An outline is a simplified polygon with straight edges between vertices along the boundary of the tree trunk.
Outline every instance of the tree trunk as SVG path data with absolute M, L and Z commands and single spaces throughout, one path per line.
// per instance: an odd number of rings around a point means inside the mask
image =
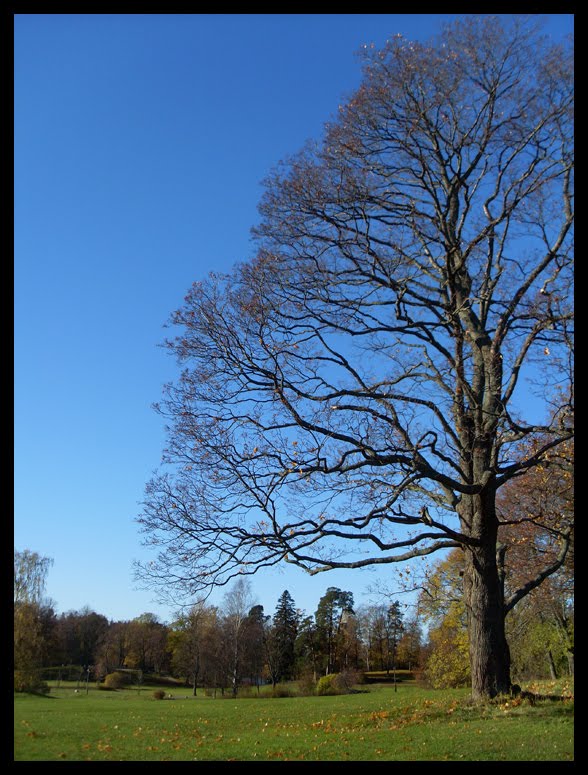
M 549 647 L 547 650 L 547 655 L 550 674 L 551 680 L 557 680 L 558 676 L 557 675 L 557 671 L 552 652 Z
M 575 676 L 574 675 L 574 654 L 573 649 L 568 649 L 567 653 L 568 665 L 568 672 L 571 677 Z
M 200 659 L 198 653 L 194 667 L 193 678 L 193 696 L 197 697 L 197 682 L 200 669 Z
M 494 552 L 477 547 L 466 550 L 466 567 L 464 577 L 464 587 L 468 624 L 472 693 L 473 699 L 487 699 L 510 691 L 510 654 L 505 635 L 504 612 Z
M 460 509 L 462 521 L 467 520 L 471 528 L 470 533 L 477 543 L 465 547 L 464 598 L 467 614 L 472 690 L 472 696 L 474 700 L 490 699 L 499 694 L 510 692 L 510 654 L 505 632 L 505 620 L 502 585 L 497 560 L 497 533 L 498 525 L 495 513 L 495 493 L 493 489 L 476 496 L 464 496 Z
M 238 658 L 235 654 L 235 658 L 232 671 L 231 682 L 232 693 L 235 698 L 237 696 L 238 686 Z

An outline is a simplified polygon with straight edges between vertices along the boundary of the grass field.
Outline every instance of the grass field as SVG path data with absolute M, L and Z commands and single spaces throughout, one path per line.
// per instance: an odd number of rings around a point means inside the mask
M 481 707 L 469 702 L 469 690 L 427 690 L 414 685 L 401 685 L 396 693 L 390 685 L 373 685 L 356 694 L 318 697 L 218 699 L 191 696 L 183 689 L 170 689 L 173 699 L 155 700 L 149 687 L 108 692 L 95 690 L 74 692 L 75 685 L 62 685 L 47 696 L 15 695 L 14 759 L 19 761 L 48 760 L 168 761 L 237 760 L 373 761 L 377 760 L 434 761 L 573 761 L 573 698 L 560 701 L 540 700 L 531 706 L 527 700 L 510 700 Z M 545 685 L 525 688 L 546 693 L 561 693 L 562 686 Z

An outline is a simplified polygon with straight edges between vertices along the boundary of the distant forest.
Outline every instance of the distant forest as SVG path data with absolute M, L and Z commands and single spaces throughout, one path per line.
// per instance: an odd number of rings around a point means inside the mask
M 215 687 L 238 694 L 239 687 L 306 679 L 315 680 L 332 673 L 409 670 L 436 688 L 467 685 L 470 679 L 465 611 L 459 592 L 462 552 L 454 550 L 438 565 L 423 588 L 416 607 L 409 612 L 397 599 L 385 603 L 355 606 L 353 592 L 329 586 L 312 614 L 299 609 L 289 590 L 283 590 L 273 613 L 256 604 L 250 581 L 240 577 L 226 593 L 220 606 L 198 604 L 167 625 L 150 612 L 130 620 L 110 622 L 104 615 L 86 608 L 57 615 L 52 605 L 42 600 L 42 589 L 50 561 L 31 552 L 15 552 L 15 686 L 23 689 L 49 678 L 81 677 L 99 682 L 120 670 L 136 677 L 172 677 L 182 681 L 196 692 L 198 687 Z M 545 592 L 511 620 L 510 639 L 514 675 L 520 679 L 573 675 L 573 604 L 566 602 L 564 592 L 551 596 Z M 27 562 L 29 578 L 22 581 Z M 37 579 L 32 571 L 36 564 Z

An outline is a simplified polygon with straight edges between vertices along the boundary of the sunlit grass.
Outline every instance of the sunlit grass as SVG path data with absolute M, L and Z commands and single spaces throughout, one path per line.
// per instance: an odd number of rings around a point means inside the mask
M 505 700 L 488 705 L 472 705 L 467 690 L 434 691 L 414 686 L 400 687 L 396 693 L 392 686 L 373 686 L 361 693 L 333 697 L 255 698 L 242 699 L 193 697 L 183 689 L 170 689 L 173 699 L 155 700 L 149 687 L 104 693 L 90 687 L 88 695 L 63 686 L 52 690 L 50 698 L 15 695 L 15 760 L 109 760 L 113 761 L 182 760 L 302 760 L 306 761 L 347 760 L 360 761 L 383 760 L 573 760 L 573 687 L 566 688 L 568 698 L 562 701 L 541 700 L 532 705 L 526 700 Z M 561 694 L 562 685 L 534 687 L 545 694 Z

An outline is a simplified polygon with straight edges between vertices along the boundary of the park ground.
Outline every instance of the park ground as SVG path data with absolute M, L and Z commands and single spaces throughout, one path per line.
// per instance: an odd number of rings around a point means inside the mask
M 384 760 L 415 761 L 572 761 L 574 757 L 573 721 L 574 717 L 573 686 L 563 682 L 543 682 L 522 687 L 543 697 L 536 700 L 504 698 L 485 705 L 471 703 L 468 689 L 434 690 L 403 683 L 396 690 L 389 684 L 375 684 L 359 687 L 357 693 L 337 696 L 275 697 L 252 695 L 236 699 L 193 695 L 183 687 L 167 688 L 163 701 L 153 697 L 158 687 L 144 686 L 109 692 L 62 682 L 46 696 L 14 695 L 14 761 L 85 761 L 260 761 L 275 760 L 322 761 L 367 761 Z

